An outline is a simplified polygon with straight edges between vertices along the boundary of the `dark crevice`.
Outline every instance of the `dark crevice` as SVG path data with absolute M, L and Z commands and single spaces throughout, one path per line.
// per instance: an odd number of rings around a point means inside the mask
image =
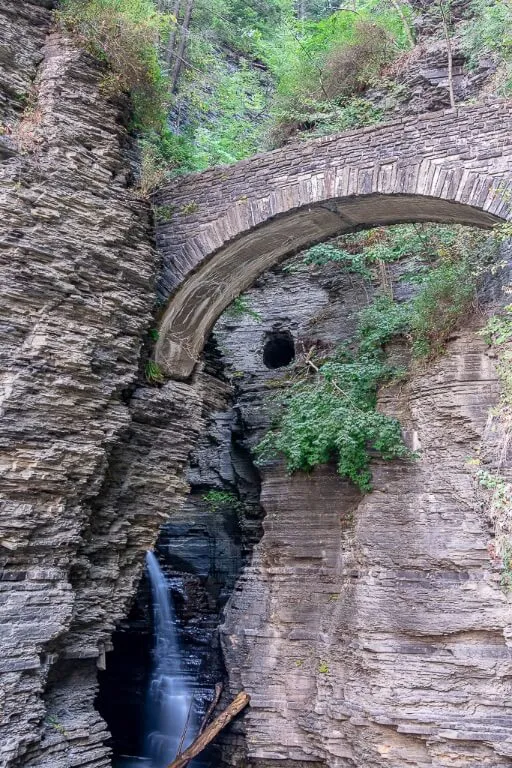
M 293 337 L 289 330 L 284 331 L 274 331 L 268 334 L 266 338 L 263 350 L 263 362 L 266 367 L 270 369 L 275 369 L 287 366 L 295 359 L 295 346 Z

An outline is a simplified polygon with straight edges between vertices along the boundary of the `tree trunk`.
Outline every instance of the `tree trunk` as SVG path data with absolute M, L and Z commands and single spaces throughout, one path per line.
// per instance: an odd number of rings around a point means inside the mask
M 451 40 L 447 10 L 444 3 L 444 0 L 440 0 L 439 5 L 441 15 L 444 34 L 445 36 L 448 60 L 448 82 L 450 102 L 450 107 L 455 108 L 455 99 L 453 81 L 453 58 Z M 448 1 L 448 8 L 449 6 L 449 0 Z
M 401 3 L 397 0 L 389 0 L 399 15 L 406 31 L 407 36 L 409 40 L 411 47 L 415 47 L 415 40 L 408 20 L 402 8 Z
M 177 756 L 174 761 L 169 764 L 167 768 L 184 768 L 188 763 L 205 749 L 223 728 L 231 722 L 235 716 L 241 712 L 246 707 L 250 700 L 250 696 L 244 692 L 240 692 L 233 701 L 194 741 L 182 754 Z
M 176 91 L 184 57 L 187 36 L 192 14 L 194 4 L 194 0 L 187 0 L 187 2 L 184 19 L 181 28 L 181 33 L 179 45 L 175 58 L 171 80 L 171 85 L 170 87 L 171 93 L 175 93 Z
M 181 0 L 175 0 L 174 8 L 173 9 L 172 14 L 175 20 L 174 25 L 171 31 L 167 47 L 167 51 L 166 60 L 170 71 L 171 68 L 178 29 L 180 11 L 181 9 Z

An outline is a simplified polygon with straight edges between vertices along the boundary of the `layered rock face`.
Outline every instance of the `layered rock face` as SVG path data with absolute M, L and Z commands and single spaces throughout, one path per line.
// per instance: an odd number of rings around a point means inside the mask
M 265 511 L 264 535 L 228 606 L 222 633 L 226 663 L 233 691 L 243 687 L 252 695 L 251 706 L 245 719 L 246 753 L 239 739 L 226 747 L 227 760 L 235 764 L 242 758 L 257 766 L 321 764 L 346 768 L 487 766 L 497 768 L 512 765 L 510 678 L 512 671 L 510 596 L 500 586 L 501 573 L 487 550 L 492 536 L 467 463 L 485 438 L 489 408 L 497 402 L 499 388 L 493 360 L 475 331 L 477 317 L 450 341 L 443 357 L 413 375 L 409 384 L 383 391 L 381 408 L 400 417 L 411 444 L 421 452 L 415 462 L 374 462 L 374 492 L 364 498 L 327 466 L 310 475 L 288 476 L 281 465 L 267 466 L 262 473 L 261 503 Z M 272 334 L 291 331 L 297 351 L 315 344 L 330 346 L 352 335 L 354 313 L 369 301 L 357 279 L 324 269 L 320 274 L 266 276 L 247 296 L 251 309 L 262 315 L 261 323 L 249 316 L 237 325 L 222 322 L 215 333 L 237 382 L 238 403 L 249 444 L 256 440 L 270 420 L 274 392 L 284 372 L 264 369 L 264 349 Z
M 200 399 L 190 386 L 170 384 L 159 390 L 141 387 L 131 396 L 139 373 L 142 338 L 151 321 L 156 258 L 151 244 L 146 206 L 131 192 L 130 143 L 122 121 L 126 103 L 107 103 L 101 91 L 102 72 L 96 63 L 52 28 L 51 3 L 11 1 L 1 4 L 2 62 L 0 109 L 2 113 L 0 203 L 2 222 L 1 298 L 0 463 L 2 477 L 0 534 L 2 651 L 0 663 L 0 765 L 109 765 L 105 726 L 93 708 L 97 667 L 114 624 L 124 614 L 142 566 L 144 549 L 153 543 L 164 505 L 182 497 L 187 486 L 179 477 L 200 422 Z M 140 499 L 141 484 L 158 502 Z M 169 420 L 176 422 L 166 439 Z M 108 493 L 102 488 L 108 474 Z
M 132 147 L 122 120 L 127 104 L 107 102 L 101 92 L 102 69 L 52 27 L 50 0 L 4 0 L 0 9 L 0 130 L 2 240 L 0 322 L 0 467 L 2 475 L 0 531 L 0 623 L 0 763 L 3 768 L 106 768 L 110 763 L 106 726 L 93 706 L 99 667 L 104 667 L 112 631 L 126 615 L 142 570 L 144 551 L 154 543 L 159 526 L 177 513 L 165 534 L 180 592 L 195 597 L 204 622 L 196 628 L 196 642 L 213 643 L 218 612 L 259 531 L 258 486 L 242 447 L 215 463 L 216 444 L 230 439 L 235 418 L 218 414 L 207 424 L 206 411 L 226 408 L 230 392 L 205 370 L 191 382 L 148 387 L 141 376 L 142 340 L 151 322 L 157 261 L 152 246 L 146 206 L 130 190 Z M 498 395 L 495 371 L 482 342 L 469 329 L 451 342 L 446 356 L 427 371 L 419 372 L 403 392 L 386 391 L 382 406 L 398 412 L 422 451 L 417 464 L 376 466 L 374 495 L 363 499 L 327 468 L 310 477 L 288 478 L 280 466 L 263 473 L 262 499 L 267 515 L 264 535 L 229 604 L 224 631 L 225 656 L 232 688 L 246 687 L 254 698 L 246 723 L 248 756 L 253 763 L 320 763 L 339 766 L 510 766 L 508 602 L 486 549 L 489 538 L 464 461 L 482 437 L 487 411 Z M 249 443 L 268 422 L 261 395 L 277 371 L 262 371 L 261 353 L 269 332 L 290 332 L 296 342 L 333 344 L 353 333 L 353 310 L 367 301 L 361 286 L 328 270 L 321 278 L 266 278 L 252 295 L 264 320 L 224 321 L 217 335 L 240 389 L 238 408 Z M 202 496 L 209 489 L 234 488 L 251 514 L 212 522 Z M 185 471 L 191 447 L 207 429 L 213 438 L 208 450 L 198 449 L 189 477 L 196 493 L 179 517 L 187 491 Z M 243 736 L 235 728 L 226 742 L 231 760 L 246 750 Z M 199 551 L 205 542 L 221 548 L 213 560 Z M 192 540 L 200 543 L 194 557 L 189 553 Z M 211 579 L 210 562 L 222 573 Z M 219 671 L 212 660 L 210 683 Z
M 190 493 L 182 509 L 173 508 L 171 517 L 162 527 L 155 549 L 168 583 L 175 609 L 181 653 L 181 670 L 193 695 L 193 722 L 200 723 L 214 695 L 215 686 L 226 678 L 218 630 L 223 609 L 234 588 L 243 566 L 249 563 L 253 546 L 261 536 L 261 516 L 258 475 L 247 452 L 238 443 L 238 419 L 232 407 L 232 386 L 223 376 L 218 361 L 218 350 L 207 350 L 197 381 L 203 392 L 203 423 L 200 436 L 191 454 L 187 475 Z M 130 613 L 119 625 L 113 636 L 113 651 L 106 656 L 106 670 L 100 674 L 100 689 L 97 706 L 111 729 L 114 754 L 139 755 L 144 753 L 146 695 L 152 664 L 153 622 L 150 592 L 147 578 L 143 576 L 137 590 Z M 201 765 L 219 765 L 219 748 L 214 746 L 201 756 Z

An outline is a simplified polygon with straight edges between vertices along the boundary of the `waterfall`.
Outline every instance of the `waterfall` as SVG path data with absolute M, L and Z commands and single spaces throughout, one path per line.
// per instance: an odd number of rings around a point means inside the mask
M 183 744 L 183 749 L 193 740 L 195 727 L 192 715 L 189 716 L 192 700 L 192 694 L 182 673 L 174 609 L 165 577 L 153 552 L 147 552 L 146 559 L 152 594 L 154 619 L 154 661 L 148 694 L 145 748 L 146 755 L 151 761 L 152 768 L 165 768 L 176 756 L 187 720 L 189 718 L 187 735 Z

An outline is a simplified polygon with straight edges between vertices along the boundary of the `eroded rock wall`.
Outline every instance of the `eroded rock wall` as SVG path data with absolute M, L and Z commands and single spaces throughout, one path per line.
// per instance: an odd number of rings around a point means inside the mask
M 182 477 L 190 446 L 200 426 L 200 398 L 190 386 L 169 384 L 160 389 L 138 386 L 142 341 L 152 319 L 157 259 L 152 246 L 148 208 L 131 190 L 132 147 L 125 125 L 126 101 L 108 102 L 101 90 L 103 72 L 90 56 L 79 51 L 53 25 L 50 3 L 4 0 L 0 7 L 2 37 L 0 91 L 2 163 L 0 181 L 1 240 L 0 285 L 0 469 L 1 473 L 0 558 L 2 577 L 0 584 L 0 762 L 1 766 L 108 766 L 105 726 L 93 708 L 98 662 L 101 666 L 111 630 L 125 612 L 142 566 L 144 549 L 153 543 L 165 504 L 181 503 L 186 487 Z
M 416 371 L 408 384 L 383 391 L 381 407 L 401 418 L 410 442 L 421 451 L 417 462 L 374 462 L 374 492 L 363 498 L 330 467 L 320 468 L 310 476 L 288 476 L 280 463 L 262 469 L 262 505 L 265 511 L 264 535 L 229 604 L 222 630 L 227 667 L 233 691 L 244 688 L 252 695 L 250 710 L 226 746 L 227 759 L 236 765 L 242 759 L 256 766 L 326 765 L 347 768 L 482 766 L 501 768 L 512 765 L 512 709 L 510 703 L 512 666 L 510 597 L 500 585 L 501 571 L 488 549 L 493 537 L 467 464 L 484 439 L 489 410 L 498 400 L 499 387 L 493 358 L 476 331 L 482 318 L 475 316 L 454 336 L 440 360 Z M 248 304 L 262 318 L 247 317 L 235 324 L 224 320 L 215 330 L 238 389 L 238 404 L 249 444 L 256 442 L 271 419 L 272 400 L 288 370 L 266 370 L 261 362 L 265 340 L 272 331 L 291 330 L 297 349 L 340 342 L 352 334 L 355 314 L 369 299 L 357 276 L 343 276 L 335 266 L 316 273 L 268 275 L 248 293 Z

